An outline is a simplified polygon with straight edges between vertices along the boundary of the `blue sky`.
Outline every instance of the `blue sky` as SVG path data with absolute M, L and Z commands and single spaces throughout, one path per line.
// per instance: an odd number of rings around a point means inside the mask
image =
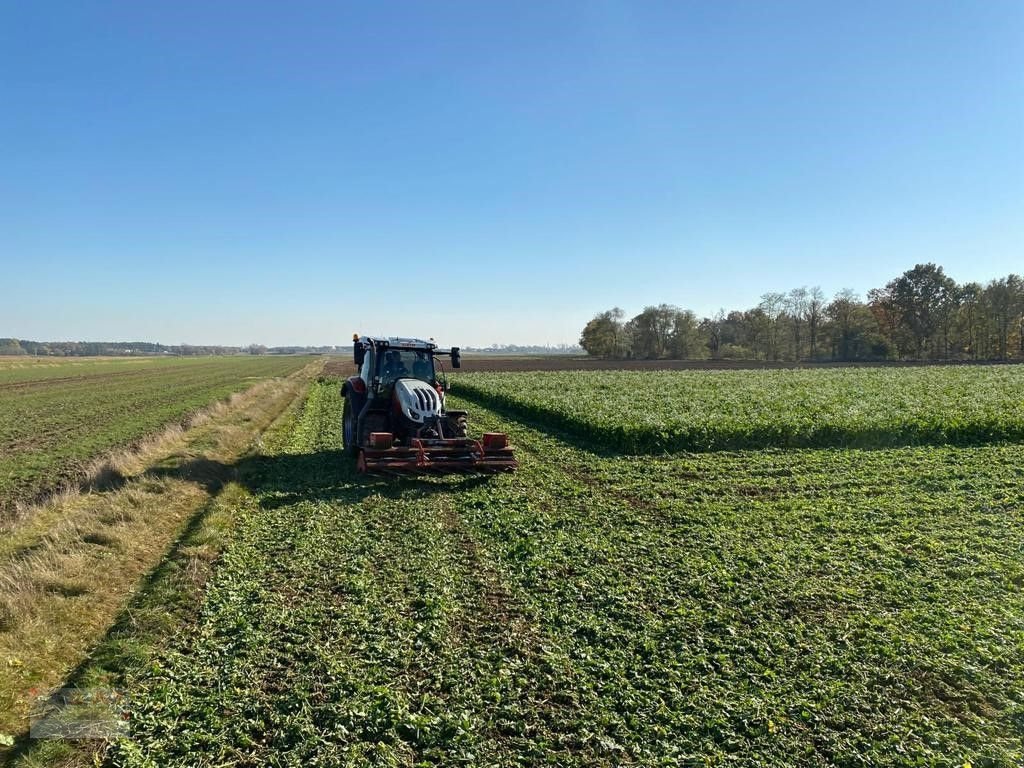
M 937 261 L 960 281 L 1024 271 L 1024 4 L 1016 0 L 973 2 L 589 2 L 573 3 L 63 2 L 0 4 L 0 334 L 40 339 L 144 339 L 175 343 L 346 343 L 353 331 L 431 335 L 446 343 L 572 343 L 591 314 L 616 304 L 631 312 L 666 301 L 705 313 L 754 305 L 762 292 L 818 283 L 827 291 L 874 288 L 918 261 Z

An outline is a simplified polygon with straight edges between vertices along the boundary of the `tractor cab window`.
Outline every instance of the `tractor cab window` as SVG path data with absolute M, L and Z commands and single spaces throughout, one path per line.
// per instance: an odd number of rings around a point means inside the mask
M 435 374 L 432 356 L 427 352 L 422 350 L 386 349 L 382 351 L 380 367 L 380 375 L 383 382 L 389 384 L 402 377 L 411 377 L 433 384 Z
M 359 373 L 360 378 L 365 382 L 370 383 L 372 376 L 372 363 L 374 354 L 374 350 L 371 348 L 366 351 Z

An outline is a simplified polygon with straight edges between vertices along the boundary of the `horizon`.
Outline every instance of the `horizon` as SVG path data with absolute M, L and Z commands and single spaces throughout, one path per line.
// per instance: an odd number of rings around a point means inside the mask
M 267 350 L 298 349 L 300 354 L 307 350 L 334 349 L 340 352 L 352 352 L 353 346 L 351 341 L 347 344 L 293 344 L 267 345 L 256 342 L 241 345 L 195 342 L 164 343 L 159 341 L 103 339 L 37 339 L 0 335 L 0 341 L 11 340 L 36 344 L 75 344 L 98 345 L 107 344 L 123 346 L 134 344 L 163 347 L 168 349 L 185 348 L 204 348 L 245 350 L 251 347 L 261 347 Z M 500 351 L 506 349 L 520 349 L 583 350 L 578 343 L 573 345 L 511 344 L 473 345 L 460 347 L 463 351 L 476 352 Z M 0 350 L 0 357 L 10 356 Z M 449 345 L 438 345 L 444 347 Z
M 0 333 L 0 340 L 9 339 L 39 343 L 121 344 L 148 344 L 174 348 L 178 347 L 245 348 L 253 346 L 261 346 L 271 349 L 297 347 L 309 349 L 333 347 L 344 350 L 352 347 L 352 341 L 323 343 L 287 343 L 267 344 L 259 340 L 250 340 L 243 343 L 196 341 L 169 342 L 158 340 L 105 338 L 101 339 L 63 338 L 34 338 Z M 581 349 L 579 333 L 575 341 L 550 343 L 540 342 L 526 343 L 497 341 L 479 344 L 462 344 L 458 342 L 439 342 L 439 346 L 459 346 L 468 351 L 488 351 L 506 348 L 531 348 L 557 350 L 564 348 L 574 350 Z M 621 307 L 605 307 L 592 313 L 591 318 L 601 312 L 615 308 L 622 309 L 626 318 L 633 317 L 645 309 L 665 303 L 676 309 L 694 311 L 689 307 L 673 305 L 668 302 L 653 302 L 637 308 L 635 312 L 628 311 Z M 434 334 L 417 334 L 370 331 L 360 330 L 360 335 L 391 337 L 435 338 Z M 697 319 L 711 319 L 720 310 L 727 314 L 734 311 L 744 312 L 756 309 L 757 304 L 746 307 L 722 307 L 711 313 L 694 313 Z M 973 282 L 983 285 L 1002 276 L 990 278 L 960 280 L 946 272 L 958 285 Z M 841 292 L 852 289 L 843 288 L 831 293 L 825 292 L 826 301 L 836 298 Z M 867 290 L 854 292 L 859 300 L 866 301 Z M 794 286 L 798 288 L 811 286 Z
M 464 347 L 574 345 L 588 319 L 616 305 L 631 316 L 647 305 L 674 304 L 702 316 L 755 306 L 762 293 L 818 284 L 829 297 L 848 287 L 862 296 L 918 263 L 937 262 L 956 282 L 985 281 L 1021 271 L 1024 258 L 1024 5 L 1006 0 L 951 8 L 916 2 L 824 6 L 807 1 L 772 6 L 582 3 L 518 8 L 455 3 L 436 8 L 247 4 L 139 6 L 126 2 L 54 8 L 25 5 L 0 10 L 0 92 L 10 116 L 0 126 L 7 162 L 0 194 L 0 252 L 5 253 L 0 335 L 37 341 L 142 338 L 169 345 L 345 346 L 354 332 L 431 337 Z
M 235 343 L 211 341 L 182 341 L 174 342 L 152 339 L 128 338 L 36 338 L 0 333 L 0 340 L 11 339 L 36 343 L 125 344 L 133 343 L 175 347 L 247 348 L 253 346 L 261 346 L 271 349 L 298 347 L 310 349 L 332 347 L 342 349 L 351 349 L 352 341 L 319 343 L 282 343 L 268 344 L 256 339 Z M 554 350 L 561 348 L 580 349 L 579 332 L 574 342 L 534 342 L 528 343 L 500 341 L 465 344 L 458 342 L 439 342 L 439 346 L 459 346 L 469 351 L 490 351 L 508 347 L 519 348 L 542 348 Z M 622 309 L 625 317 L 633 317 L 642 311 L 660 304 L 670 306 L 676 309 L 693 311 L 698 320 L 711 319 L 720 311 L 726 314 L 736 311 L 745 312 L 756 309 L 758 304 L 742 307 L 721 307 L 713 312 L 704 313 L 696 312 L 690 307 L 675 305 L 668 302 L 651 302 L 631 311 L 617 305 L 604 307 L 591 313 L 588 320 L 602 312 L 615 308 Z M 433 334 L 416 334 L 360 329 L 360 335 L 395 337 L 436 338 Z M 950 274 L 939 264 L 939 268 L 959 285 L 970 283 L 984 284 L 1007 275 L 1002 275 L 985 278 L 974 278 L 960 279 Z M 866 301 L 869 288 L 862 291 L 846 288 L 841 288 L 833 292 L 824 291 L 826 303 L 845 291 L 853 290 L 857 300 Z M 792 288 L 821 287 L 815 283 Z

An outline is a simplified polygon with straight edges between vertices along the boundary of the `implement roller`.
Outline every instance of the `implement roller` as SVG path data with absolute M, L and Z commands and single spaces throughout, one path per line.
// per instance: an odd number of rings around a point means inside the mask
M 358 472 L 389 474 L 473 472 L 486 473 L 514 471 L 518 465 L 505 433 L 486 433 L 478 440 L 467 436 L 467 412 L 446 409 L 445 397 L 448 387 L 443 371 L 438 377 L 439 356 L 449 356 L 452 368 L 460 368 L 460 348 L 439 349 L 433 341 L 401 337 L 378 338 L 354 335 L 354 362 L 360 371 L 343 383 L 343 440 L 346 452 L 355 458 Z

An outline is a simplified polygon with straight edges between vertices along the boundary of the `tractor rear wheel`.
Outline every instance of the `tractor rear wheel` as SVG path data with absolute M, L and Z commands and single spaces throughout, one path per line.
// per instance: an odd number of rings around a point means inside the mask
M 344 402 L 342 419 L 343 445 L 345 452 L 352 456 L 356 456 L 358 452 L 358 445 L 356 439 L 356 421 L 353 412 L 351 398 L 346 397 Z

